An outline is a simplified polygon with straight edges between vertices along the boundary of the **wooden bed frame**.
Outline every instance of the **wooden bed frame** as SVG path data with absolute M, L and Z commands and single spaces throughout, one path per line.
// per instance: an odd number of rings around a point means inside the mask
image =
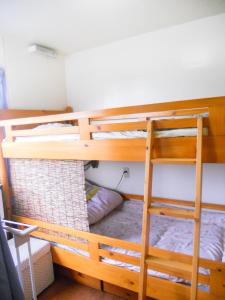
M 146 128 L 148 118 L 167 116 L 184 116 L 192 114 L 208 113 L 208 117 L 203 118 L 204 127 L 208 127 L 208 135 L 203 138 L 203 163 L 225 163 L 225 97 L 212 98 L 171 102 L 119 108 L 88 112 L 81 112 L 1 121 L 0 126 L 5 128 L 5 140 L 2 144 L 2 170 L 1 174 L 7 207 L 8 214 L 10 214 L 10 192 L 4 158 L 69 159 L 94 160 L 127 161 L 144 161 L 146 149 L 145 139 L 103 140 L 92 140 L 92 132 L 130 130 L 142 130 Z M 85 239 L 88 243 L 77 242 L 38 231 L 34 232 L 34 236 L 87 251 L 91 257 L 84 257 L 58 247 L 52 246 L 53 261 L 57 264 L 107 283 L 135 292 L 139 291 L 139 274 L 130 270 L 107 264 L 101 261 L 101 256 L 136 265 L 140 265 L 139 258 L 102 249 L 101 244 L 140 252 L 141 245 L 135 243 L 81 231 L 15 215 L 13 219 L 22 222 L 35 225 L 47 229 L 68 234 Z M 225 263 L 199 258 L 199 265 L 210 270 L 209 275 L 198 274 L 198 282 L 209 286 L 209 291 L 198 290 L 197 299 L 212 300 L 220 300 L 225 299 Z M 180 159 L 184 157 L 191 159 L 195 157 L 195 137 L 180 137 L 176 138 L 156 138 L 156 146 L 154 150 L 154 157 Z M 190 286 L 184 285 L 148 275 L 147 284 L 147 296 L 158 299 L 177 299 L 188 300 L 190 296 Z M 177 268 L 176 262 L 181 262 L 192 265 L 192 256 L 181 254 L 149 246 L 148 254 L 154 256 L 171 260 L 171 264 L 165 266 L 155 263 L 150 264 L 152 269 L 190 280 L 190 274 L 184 269 Z M 18 143 L 14 141 L 15 137 L 22 136 L 33 136 L 55 134 L 67 134 L 70 133 L 80 133 L 80 141 L 34 142 L 22 142 Z M 66 128 L 42 129 L 31 131 L 30 126 L 51 122 L 72 122 L 75 126 Z M 170 128 L 190 128 L 194 127 L 195 118 L 179 119 L 170 120 Z M 193 206 L 193 202 L 175 200 L 171 199 L 153 198 L 154 202 L 170 204 L 182 204 L 186 206 Z M 225 205 L 220 205 L 209 203 L 203 203 L 202 208 L 221 210 L 225 210 Z M 168 119 L 156 122 L 160 128 L 168 129 Z M 143 196 L 126 194 L 124 198 L 142 200 Z M 129 119 L 129 122 L 115 123 L 119 119 Z M 99 124 L 93 124 L 93 121 L 106 122 Z M 182 159 L 176 161 L 182 164 Z

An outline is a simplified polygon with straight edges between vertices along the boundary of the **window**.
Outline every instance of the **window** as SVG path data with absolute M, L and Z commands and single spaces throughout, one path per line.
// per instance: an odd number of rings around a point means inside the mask
M 5 74 L 4 70 L 0 68 L 0 109 L 2 109 L 6 108 L 6 97 L 5 82 Z

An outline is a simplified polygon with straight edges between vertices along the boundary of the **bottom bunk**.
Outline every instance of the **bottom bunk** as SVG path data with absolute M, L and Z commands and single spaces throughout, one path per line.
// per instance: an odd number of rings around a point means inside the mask
M 57 264 L 109 283 L 137 292 L 138 287 L 140 256 L 140 248 L 142 205 L 141 201 L 130 200 L 125 202 L 112 211 L 109 215 L 90 227 L 90 232 L 82 232 L 56 225 L 21 217 L 14 217 L 20 221 L 36 224 L 41 228 L 51 230 L 51 232 L 34 232 L 34 236 L 52 241 L 52 248 L 53 260 Z M 162 216 L 152 216 L 151 245 L 148 252 L 154 258 L 149 265 L 147 295 L 159 299 L 189 299 L 191 273 L 189 272 L 192 260 L 193 225 L 191 221 L 183 220 Z M 202 218 L 200 260 L 198 299 L 225 299 L 225 242 L 224 233 L 225 215 L 221 213 L 203 211 Z M 60 232 L 79 237 L 80 241 L 52 235 L 52 230 L 56 232 Z M 162 260 L 157 260 L 158 256 Z

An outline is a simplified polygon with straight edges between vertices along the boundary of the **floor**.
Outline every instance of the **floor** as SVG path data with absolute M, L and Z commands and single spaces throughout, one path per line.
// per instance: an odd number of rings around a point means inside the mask
M 92 300 L 123 300 L 122 298 L 93 289 L 74 282 L 62 277 L 56 280 L 53 284 L 40 295 L 38 296 L 38 300 Z

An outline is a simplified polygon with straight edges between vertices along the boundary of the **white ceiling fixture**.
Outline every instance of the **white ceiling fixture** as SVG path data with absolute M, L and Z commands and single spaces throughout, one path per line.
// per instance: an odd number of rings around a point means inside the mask
M 180 24 L 201 18 L 210 16 L 225 12 L 225 0 L 0 0 L 0 35 L 12 35 L 21 38 L 29 44 L 37 42 L 57 49 L 66 54 L 102 45 L 133 36 L 171 26 Z

